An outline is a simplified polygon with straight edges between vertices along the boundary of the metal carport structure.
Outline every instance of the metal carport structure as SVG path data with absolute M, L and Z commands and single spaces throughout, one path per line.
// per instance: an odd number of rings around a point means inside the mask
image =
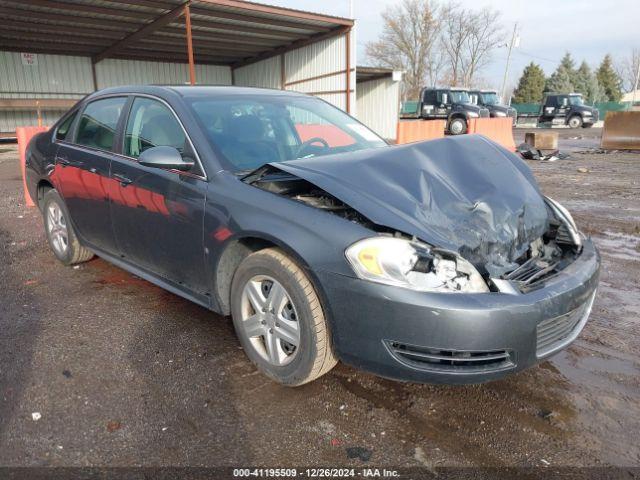
M 350 112 L 355 101 L 355 72 L 350 35 L 354 22 L 350 19 L 236 0 L 0 0 L 0 15 L 3 19 L 0 35 L 0 70 L 0 111 L 26 111 L 59 110 L 91 91 L 114 84 L 119 76 L 125 81 L 124 68 L 135 69 L 146 62 L 181 64 L 180 72 L 186 72 L 185 77 L 163 74 L 148 77 L 156 83 L 218 83 L 293 89 L 320 96 Z M 49 55 L 46 70 L 21 72 L 17 52 Z M 64 70 L 69 68 L 61 57 L 78 59 L 79 76 L 85 81 L 81 88 L 71 88 L 75 79 L 65 77 Z M 32 84 L 41 88 L 28 88 Z

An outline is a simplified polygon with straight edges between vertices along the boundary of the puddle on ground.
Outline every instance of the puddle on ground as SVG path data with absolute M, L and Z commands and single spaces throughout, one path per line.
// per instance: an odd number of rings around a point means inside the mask
M 560 352 L 548 361 L 547 368 L 555 370 L 573 384 L 578 386 L 590 388 L 588 390 L 602 389 L 610 394 L 621 393 L 625 396 L 640 398 L 640 392 L 637 388 L 637 380 L 640 375 L 640 365 L 629 359 L 598 353 L 593 349 L 574 346 L 569 349 Z

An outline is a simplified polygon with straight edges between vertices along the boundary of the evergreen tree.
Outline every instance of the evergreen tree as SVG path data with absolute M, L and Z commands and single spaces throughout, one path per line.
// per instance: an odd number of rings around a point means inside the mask
M 570 93 L 575 89 L 571 77 L 571 73 L 564 65 L 560 64 L 556 70 L 546 81 L 545 92 Z
M 578 69 L 577 69 L 574 81 L 574 91 L 582 94 L 587 103 L 592 103 L 604 100 L 604 92 L 598 81 L 597 77 L 591 70 L 588 64 L 584 60 Z
M 564 68 L 567 72 L 569 76 L 571 83 L 575 86 L 577 74 L 577 70 L 575 68 L 575 63 L 570 53 L 566 52 L 562 59 L 561 58 L 560 66 Z
M 517 88 L 514 92 L 513 103 L 538 103 L 542 101 L 543 93 L 545 85 L 545 77 L 544 72 L 540 66 L 532 62 L 524 68 L 524 70 L 522 75 L 519 80 Z
M 591 70 L 587 63 L 583 61 L 577 71 L 573 83 L 575 93 L 581 93 L 586 100 L 589 93 L 589 85 L 592 74 Z
M 604 100 L 615 102 L 619 102 L 622 96 L 621 85 L 622 82 L 620 78 L 613 68 L 611 55 L 607 54 L 604 58 L 597 71 L 596 75 L 599 83 L 604 91 Z

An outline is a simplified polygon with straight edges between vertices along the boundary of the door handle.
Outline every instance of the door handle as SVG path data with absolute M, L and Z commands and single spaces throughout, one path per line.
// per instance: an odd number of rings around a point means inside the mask
M 130 179 L 129 178 L 117 173 L 112 175 L 112 177 L 119 181 L 121 186 L 124 187 L 134 182 Z

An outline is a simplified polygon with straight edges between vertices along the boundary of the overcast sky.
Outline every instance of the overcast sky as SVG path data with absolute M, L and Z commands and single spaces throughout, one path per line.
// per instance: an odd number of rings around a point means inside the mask
M 618 58 L 628 56 L 632 47 L 640 48 L 640 0 L 460 0 L 464 8 L 477 9 L 488 6 L 501 13 L 501 23 L 506 31 L 505 42 L 509 40 L 515 23 L 518 22 L 521 40 L 519 47 L 512 56 L 510 72 L 510 84 L 516 83 L 525 65 L 532 60 L 541 65 L 548 75 L 554 70 L 565 51 L 570 51 L 578 64 L 584 59 L 592 66 L 597 66 L 607 52 Z M 390 5 L 397 4 L 401 0 L 354 0 L 354 15 L 357 21 L 357 51 L 359 64 L 365 61 L 364 48 L 367 42 L 377 38 L 382 28 L 381 12 Z M 258 0 L 264 3 L 340 16 L 349 16 L 349 0 Z M 494 52 L 491 63 L 482 74 L 488 85 L 499 87 L 502 81 L 507 55 L 506 49 L 499 49 Z

